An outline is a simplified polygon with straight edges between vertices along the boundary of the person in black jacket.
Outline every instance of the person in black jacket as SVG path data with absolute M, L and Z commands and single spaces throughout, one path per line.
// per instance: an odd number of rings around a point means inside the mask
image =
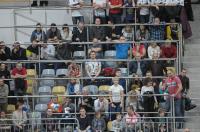
M 79 22 L 77 27 L 74 28 L 72 34 L 73 34 L 72 39 L 73 42 L 87 42 L 87 37 L 88 39 L 87 32 L 87 28 L 85 27 L 83 22 Z M 82 51 L 84 48 L 83 49 L 84 45 L 79 45 L 75 44 L 77 45 L 72 45 L 72 49 L 75 51 Z
M 4 41 L 0 41 L 0 60 L 5 61 L 11 58 L 11 51 L 9 47 L 5 46 L 5 42 Z
M 20 47 L 20 42 L 16 41 L 15 41 L 13 45 L 13 47 L 11 57 L 12 60 L 27 60 L 26 54 L 26 50 L 24 48 Z

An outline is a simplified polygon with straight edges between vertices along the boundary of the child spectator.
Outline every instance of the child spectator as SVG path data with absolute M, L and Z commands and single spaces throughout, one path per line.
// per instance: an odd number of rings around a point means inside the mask
M 119 113 L 116 114 L 116 119 L 112 121 L 112 131 L 115 132 L 121 132 L 123 127 L 122 117 L 123 116 Z
M 106 129 L 106 124 L 105 119 L 101 116 L 101 112 L 95 112 L 95 116 L 93 120 L 92 121 L 92 125 L 91 126 L 93 131 L 96 132 L 104 132 Z
M 160 121 L 158 121 L 159 123 L 158 127 L 159 125 L 159 131 L 162 132 L 166 132 L 167 131 L 166 128 L 166 123 L 167 121 L 165 117 L 166 113 L 165 114 L 165 109 L 161 108 L 159 108 L 158 112 L 159 116 L 158 114 L 159 118 L 158 120 Z
M 120 85 L 119 84 L 119 78 L 115 77 L 113 79 L 113 85 L 111 86 L 109 92 L 110 90 L 110 100 L 111 108 L 111 112 L 121 112 L 121 111 L 123 107 L 124 99 L 123 101 L 124 97 L 124 90 L 122 86 Z M 112 119 L 114 119 L 114 115 L 112 113 Z

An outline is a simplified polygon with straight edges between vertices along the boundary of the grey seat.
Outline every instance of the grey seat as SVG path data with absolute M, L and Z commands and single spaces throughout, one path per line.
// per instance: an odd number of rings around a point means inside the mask
M 47 104 L 36 104 L 35 109 L 35 111 L 40 112 L 45 112 L 46 111 L 48 107 L 47 108 Z
M 106 52 L 105 50 L 104 57 L 106 59 L 114 59 L 116 56 L 116 51 L 114 50 L 107 50 Z M 111 67 L 116 68 L 117 67 L 117 63 L 113 61 L 114 62 L 110 61 L 105 61 L 105 67 Z
M 41 95 L 51 95 L 51 87 L 49 86 L 41 86 L 43 87 L 39 87 L 38 94 Z M 38 103 L 42 103 L 46 104 L 50 102 L 51 98 L 49 97 L 40 97 L 38 101 L 40 102 Z
M 52 79 L 42 79 L 40 82 L 40 86 L 48 86 L 53 87 L 55 85 L 55 81 Z
M 85 51 L 74 51 L 73 56 L 74 58 L 79 59 L 83 59 L 86 55 Z
M 53 69 L 43 69 L 42 73 L 42 77 L 55 77 L 55 70 Z
M 29 114 L 29 118 L 31 118 L 30 122 L 32 127 L 32 130 L 36 129 L 34 128 L 41 129 L 41 112 L 32 112 L 30 113 Z
M 98 93 L 98 86 L 94 85 L 88 85 L 83 88 L 87 88 L 89 92 L 90 95 L 97 95 Z M 96 97 L 91 97 L 94 99 L 96 99 Z
M 122 76 L 128 76 L 128 69 L 126 68 L 118 68 L 121 70 Z
M 63 75 L 67 75 L 68 73 L 68 69 L 57 69 L 56 72 L 56 77 Z

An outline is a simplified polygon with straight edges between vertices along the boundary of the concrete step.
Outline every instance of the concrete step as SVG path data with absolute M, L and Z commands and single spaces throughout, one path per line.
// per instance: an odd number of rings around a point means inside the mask
M 198 50 L 186 50 L 184 53 L 185 56 L 200 56 L 200 51 L 199 53 L 200 49 Z
M 183 58 L 183 62 L 187 62 L 200 61 L 200 56 L 184 56 Z
M 185 46 L 185 49 L 200 49 L 200 39 L 194 39 L 190 41 L 194 42 L 198 42 L 196 43 L 192 43 L 183 45 Z
M 188 68 L 196 68 L 200 67 L 200 61 L 193 61 L 191 62 L 183 62 L 183 67 Z M 200 52 L 199 53 L 200 55 Z

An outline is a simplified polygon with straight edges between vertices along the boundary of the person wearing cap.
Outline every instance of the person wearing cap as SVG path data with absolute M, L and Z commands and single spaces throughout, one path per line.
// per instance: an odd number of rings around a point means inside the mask
M 33 31 L 31 36 L 30 40 L 32 43 L 34 39 L 35 40 L 38 42 L 46 42 L 46 38 L 47 40 L 46 35 L 46 34 L 42 29 L 42 27 L 40 23 L 37 23 L 36 25 L 36 29 Z
M 57 28 L 55 23 L 52 23 L 50 28 L 47 32 L 47 41 L 50 42 L 51 42 L 55 43 L 60 42 L 58 41 L 62 39 L 60 30 Z
M 11 52 L 10 48 L 6 46 L 4 41 L 0 41 L 0 60 L 5 61 L 10 59 L 11 57 Z
M 26 54 L 26 50 L 24 48 L 20 47 L 20 42 L 19 41 L 15 41 L 13 45 L 13 47 L 11 57 L 12 60 L 27 60 Z

